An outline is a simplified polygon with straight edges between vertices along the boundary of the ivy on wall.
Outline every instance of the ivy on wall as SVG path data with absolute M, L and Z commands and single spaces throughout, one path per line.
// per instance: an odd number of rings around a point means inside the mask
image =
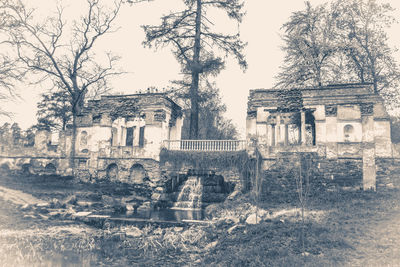
M 248 190 L 256 175 L 256 170 L 260 170 L 256 165 L 262 161 L 256 161 L 256 157 L 260 154 L 255 153 L 256 156 L 251 156 L 245 151 L 239 151 L 221 152 L 215 151 L 211 152 L 195 151 L 173 151 L 165 149 L 162 149 L 160 153 L 160 162 L 163 167 L 167 163 L 171 164 L 174 169 L 180 169 L 185 166 L 189 166 L 198 170 L 203 170 L 218 169 L 223 170 L 235 168 L 238 170 L 242 184 L 244 190 Z

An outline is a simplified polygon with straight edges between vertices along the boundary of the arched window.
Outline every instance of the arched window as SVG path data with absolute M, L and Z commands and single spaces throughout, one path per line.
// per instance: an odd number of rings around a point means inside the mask
M 118 141 L 117 132 L 118 134 L 117 128 L 113 127 L 112 130 L 111 145 L 114 146 L 118 146 Z
M 348 124 L 344 126 L 343 130 L 344 136 L 344 140 L 345 142 L 349 142 L 353 141 L 354 133 L 354 127 L 352 125 Z
M 85 147 L 87 144 L 87 135 L 88 135 L 86 131 L 82 131 L 80 137 L 80 145 L 81 147 Z

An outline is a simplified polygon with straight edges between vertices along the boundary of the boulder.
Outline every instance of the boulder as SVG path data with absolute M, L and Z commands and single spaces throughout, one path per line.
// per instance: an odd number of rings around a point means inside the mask
M 76 204 L 77 200 L 77 199 L 76 195 L 73 195 L 69 196 L 61 202 L 64 204 L 74 204 L 72 205 Z
M 89 201 L 78 201 L 75 203 L 79 206 L 84 207 L 89 207 L 93 206 L 94 203 Z
M 206 250 L 210 250 L 214 248 L 215 248 L 218 243 L 218 241 L 214 241 L 206 245 L 204 249 Z
M 175 227 L 173 228 L 174 232 L 181 232 L 185 229 L 182 227 Z
M 85 217 L 91 214 L 93 212 L 87 211 L 82 211 L 80 212 L 75 212 L 77 213 L 73 214 L 73 217 Z
M 115 202 L 114 198 L 106 195 L 103 195 L 102 197 L 102 201 L 105 206 L 113 206 Z
M 234 200 L 238 198 L 241 194 L 241 192 L 237 190 L 233 191 L 227 198 L 229 200 Z
M 53 208 L 60 208 L 62 207 L 62 203 L 56 198 L 53 198 L 50 203 L 50 206 Z
M 161 199 L 161 194 L 159 193 L 153 193 L 151 197 L 151 198 L 153 201 L 157 201 Z
M 221 208 L 219 204 L 211 204 L 207 206 L 204 211 L 205 216 L 210 218 L 214 217 Z
M 127 237 L 136 238 L 134 237 L 139 237 L 143 235 L 143 233 L 139 228 L 135 227 L 130 227 L 129 230 L 128 230 L 125 232 Z
M 26 211 L 32 208 L 29 204 L 23 204 L 25 205 L 21 206 L 21 210 Z
M 46 202 L 41 202 L 43 203 L 39 203 L 35 205 L 39 208 L 49 208 L 50 207 L 50 203 Z
M 252 213 L 254 214 L 249 215 L 246 220 L 246 223 L 249 224 L 257 224 L 261 222 L 262 218 L 258 215 L 256 213 Z
M 136 209 L 138 210 L 147 210 L 151 209 L 151 202 L 147 201 L 148 202 L 145 202 Z
M 166 190 L 162 187 L 159 187 L 155 188 L 155 191 L 159 193 L 164 193 L 165 191 Z
M 243 225 L 239 225 L 237 224 L 233 226 L 228 229 L 227 232 L 228 234 L 232 234 L 235 230 L 245 227 Z
M 158 235 L 163 235 L 165 233 L 164 229 L 160 228 L 156 228 L 153 232 L 153 234 Z

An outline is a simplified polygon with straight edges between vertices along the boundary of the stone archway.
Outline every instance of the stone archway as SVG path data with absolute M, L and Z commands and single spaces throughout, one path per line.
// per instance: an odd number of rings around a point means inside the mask
M 107 176 L 106 176 L 108 180 L 113 181 L 119 180 L 118 179 L 118 165 L 114 163 L 110 164 L 107 168 L 106 172 Z
M 29 175 L 33 174 L 32 167 L 32 165 L 28 163 L 26 163 L 21 166 L 21 171 L 23 175 Z
M 143 183 L 146 178 L 147 178 L 147 174 L 145 168 L 140 164 L 135 164 L 131 167 L 130 172 L 130 181 L 136 183 Z
M 0 165 L 0 173 L 6 174 L 10 174 L 10 168 L 8 164 L 6 163 L 4 163 Z
M 53 163 L 49 163 L 45 166 L 44 173 L 46 175 L 55 175 L 56 173 L 56 168 L 54 164 Z

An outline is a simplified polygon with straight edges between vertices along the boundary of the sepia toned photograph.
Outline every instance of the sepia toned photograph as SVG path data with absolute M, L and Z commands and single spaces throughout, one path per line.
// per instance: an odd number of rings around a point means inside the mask
M 0 0 L 0 267 L 157 266 L 329 266 L 400 267 L 400 53 L 400 2 L 389 0 L 95 0 Z

